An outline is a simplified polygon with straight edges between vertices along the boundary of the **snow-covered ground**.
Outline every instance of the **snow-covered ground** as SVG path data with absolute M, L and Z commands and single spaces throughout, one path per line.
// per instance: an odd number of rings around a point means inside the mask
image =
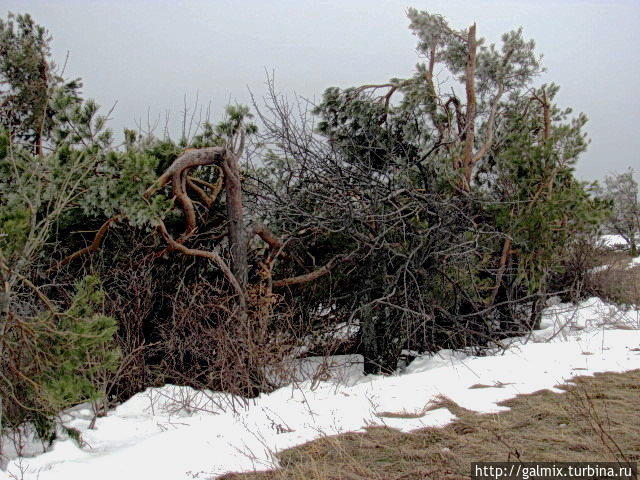
M 426 426 L 439 426 L 450 422 L 454 416 L 446 409 L 427 410 L 430 403 L 442 394 L 466 408 L 482 412 L 495 412 L 504 408 L 495 404 L 516 395 L 529 393 L 565 382 L 574 376 L 603 371 L 623 371 L 640 368 L 640 312 L 636 310 L 623 311 L 598 299 L 591 299 L 579 305 L 557 304 L 545 310 L 542 329 L 525 338 L 511 340 L 508 350 L 497 349 L 494 355 L 479 357 L 444 350 L 434 357 L 419 357 L 401 373 L 391 376 L 363 377 L 359 357 L 336 357 L 330 370 L 334 377 L 318 383 L 308 380 L 262 396 L 242 409 L 219 408 L 230 399 L 218 393 L 196 391 L 186 387 L 167 386 L 140 393 L 98 420 L 94 429 L 88 430 L 91 414 L 88 408 L 78 407 L 64 414 L 65 425 L 80 429 L 84 446 L 80 447 L 71 439 L 57 441 L 50 451 L 35 456 L 11 460 L 7 470 L 19 479 L 62 480 L 140 480 L 150 478 L 156 480 L 209 479 L 226 472 L 268 468 L 277 464 L 273 453 L 322 436 L 357 430 L 369 425 L 385 425 L 407 431 Z M 382 412 L 418 412 L 418 418 L 387 418 Z M 496 388 L 469 389 L 476 384 L 492 385 Z M 7 473 L 0 472 L 2 480 Z
M 600 241 L 604 247 L 615 248 L 628 248 L 628 243 L 622 236 L 614 234 L 610 234 L 606 235 L 602 235 L 600 238 Z

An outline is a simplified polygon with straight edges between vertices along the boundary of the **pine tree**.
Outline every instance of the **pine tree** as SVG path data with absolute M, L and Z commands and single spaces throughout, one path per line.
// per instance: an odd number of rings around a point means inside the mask
M 13 143 L 22 143 L 30 146 L 35 154 L 42 155 L 44 144 L 51 134 L 56 122 L 54 117 L 79 100 L 80 80 L 65 80 L 56 72 L 56 67 L 51 58 L 50 42 L 51 38 L 45 29 L 34 22 L 31 16 L 27 14 L 19 15 L 9 14 L 7 21 L 0 19 L 0 94 L 0 123 L 9 133 Z

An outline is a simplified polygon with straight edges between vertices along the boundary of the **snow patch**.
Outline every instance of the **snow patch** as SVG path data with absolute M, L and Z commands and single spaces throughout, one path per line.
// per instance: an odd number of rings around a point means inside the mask
M 446 408 L 429 409 L 440 396 L 447 397 L 465 408 L 481 412 L 496 412 L 506 409 L 496 404 L 516 395 L 553 387 L 574 377 L 604 371 L 624 371 L 640 367 L 640 311 L 624 310 L 593 298 L 576 305 L 557 303 L 544 310 L 541 330 L 511 341 L 508 348 L 497 350 L 495 355 L 476 357 L 460 352 L 444 350 L 433 356 L 420 356 L 401 373 L 390 376 L 363 376 L 359 357 L 334 357 L 322 378 L 317 378 L 317 368 L 325 359 L 310 358 L 300 362 L 298 382 L 250 401 L 246 407 L 230 408 L 230 400 L 240 406 L 240 399 L 223 394 L 170 385 L 146 390 L 98 419 L 94 430 L 89 428 L 91 414 L 84 405 L 63 413 L 65 424 L 81 431 L 83 445 L 79 446 L 70 439 L 57 440 L 50 451 L 30 458 L 12 459 L 7 470 L 26 480 L 100 480 L 153 478 L 157 480 L 210 479 L 230 471 L 245 471 L 278 466 L 274 453 L 323 436 L 361 430 L 366 426 L 385 425 L 405 431 L 431 426 L 443 426 L 455 418 Z M 496 388 L 469 388 L 477 384 L 489 385 Z M 402 412 L 419 412 L 401 417 Z M 0 480 L 5 480 L 6 473 L 0 472 Z
M 629 246 L 628 243 L 622 236 L 613 234 L 605 235 L 600 236 L 600 242 L 604 247 L 611 248 L 626 248 Z

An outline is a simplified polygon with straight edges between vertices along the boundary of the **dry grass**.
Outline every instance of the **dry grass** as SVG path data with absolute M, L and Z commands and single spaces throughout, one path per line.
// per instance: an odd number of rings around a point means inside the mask
M 424 417 L 427 412 L 426 410 L 421 410 L 414 412 L 405 411 L 397 412 L 389 412 L 383 411 L 376 414 L 379 418 L 394 418 L 411 419 L 415 419 Z
M 513 384 L 511 383 L 505 383 L 498 381 L 492 385 L 480 384 L 475 384 L 469 387 L 471 389 L 475 389 L 494 388 L 505 388 L 503 387 Z
M 230 474 L 222 478 L 229 480 L 364 480 L 408 480 L 469 478 L 470 463 L 474 461 L 609 461 L 634 462 L 640 460 L 640 416 L 637 409 L 640 404 L 640 370 L 630 372 L 597 374 L 593 377 L 579 377 L 571 384 L 562 387 L 567 393 L 559 394 L 547 390 L 517 397 L 501 404 L 511 409 L 497 414 L 480 414 L 463 409 L 450 400 L 442 399 L 439 406 L 448 408 L 457 416 L 457 420 L 444 428 L 429 428 L 411 433 L 404 433 L 388 428 L 370 428 L 364 433 L 350 433 L 320 439 L 278 454 L 282 468 L 273 471 L 244 474 Z

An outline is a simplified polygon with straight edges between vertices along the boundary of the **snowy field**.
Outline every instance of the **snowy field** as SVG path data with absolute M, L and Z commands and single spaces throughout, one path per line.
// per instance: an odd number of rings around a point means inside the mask
M 92 413 L 88 407 L 78 407 L 62 415 L 65 425 L 79 429 L 84 440 L 81 448 L 71 439 L 58 440 L 49 452 L 11 459 L 7 472 L 0 472 L 0 479 L 81 480 L 145 479 L 170 480 L 214 478 L 226 472 L 268 468 L 276 465 L 275 452 L 327 435 L 359 430 L 368 425 L 385 425 L 407 431 L 427 426 L 440 426 L 452 421 L 453 415 L 446 409 L 426 410 L 442 394 L 466 408 L 482 412 L 495 412 L 504 408 L 495 404 L 516 395 L 529 393 L 565 382 L 575 376 L 607 371 L 618 372 L 640 368 L 640 311 L 624 311 L 594 298 L 577 305 L 557 304 L 545 310 L 542 329 L 525 338 L 513 339 L 506 350 L 497 348 L 493 355 L 478 357 L 444 350 L 434 357 L 419 357 L 403 371 L 393 376 L 362 376 L 358 356 L 332 358 L 331 378 L 321 382 L 304 381 L 260 397 L 245 408 L 228 409 L 229 397 L 217 393 L 196 391 L 186 387 L 167 386 L 140 393 L 98 420 L 94 429 L 88 429 Z M 381 412 L 419 412 L 419 418 L 385 418 Z M 495 385 L 495 388 L 470 389 L 474 384 Z M 34 445 L 30 445 L 23 453 L 27 455 Z

